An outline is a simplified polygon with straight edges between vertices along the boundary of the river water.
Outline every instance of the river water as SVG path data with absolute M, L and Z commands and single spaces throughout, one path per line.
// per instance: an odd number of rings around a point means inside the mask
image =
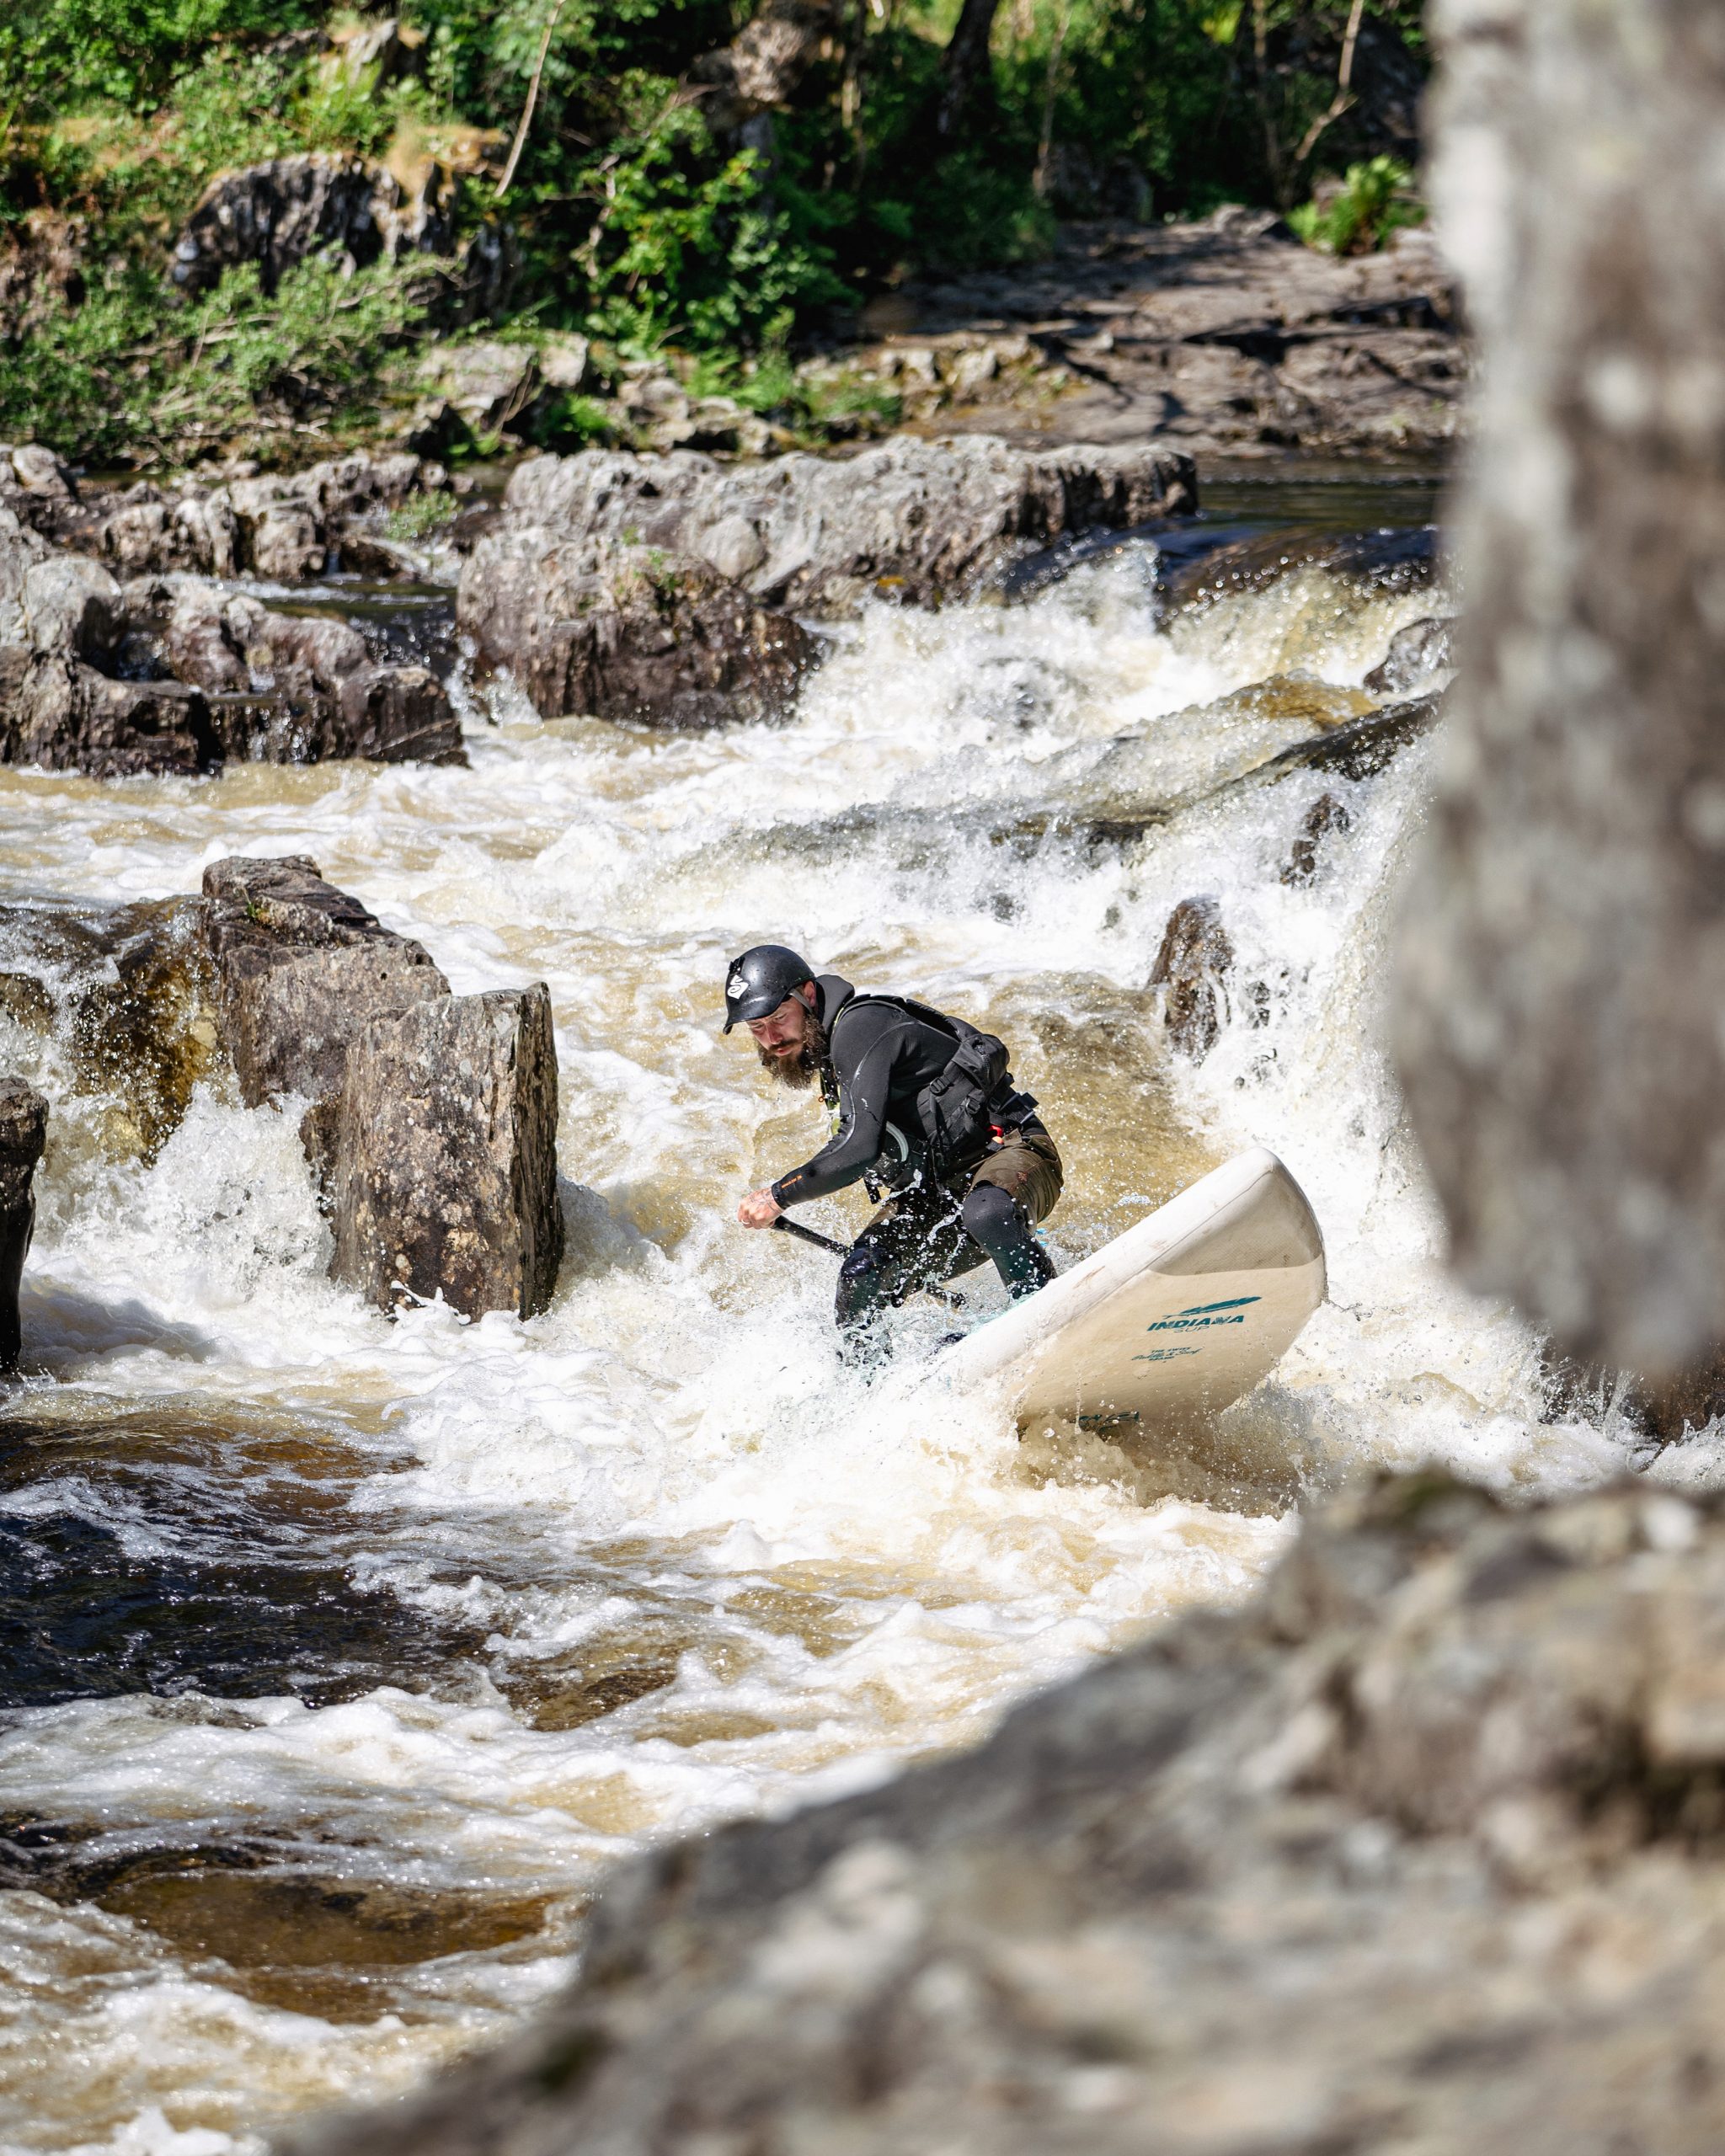
M 435 1306 L 390 1323 L 332 1285 L 289 1105 L 247 1113 L 214 1071 L 155 1155 L 57 1034 L 0 1017 L 1 1065 L 37 1078 L 56 1102 L 24 1305 L 27 1378 L 4 1410 L 0 1510 L 6 1651 L 0 1730 L 0 2146 L 223 2156 L 309 2108 L 391 2093 L 511 2025 L 568 1976 L 595 1886 L 643 1841 L 842 1791 L 988 1730 L 1007 1704 L 1190 1606 L 1242 1598 L 1285 1542 L 1298 1493 L 1358 1466 L 1438 1459 L 1502 1488 L 1566 1487 L 1616 1470 L 1628 1455 L 1598 1405 L 1556 1411 L 1529 1332 L 1453 1287 L 1377 1043 L 1395 883 L 1429 779 L 1429 741 L 1359 782 L 1299 771 L 1278 785 L 1206 791 L 1247 761 L 1265 707 L 1346 717 L 1395 629 L 1432 608 L 1418 589 L 1365 593 L 1312 570 L 1160 621 L 1145 547 L 1119 548 L 1020 605 L 876 611 L 846 626 L 791 723 L 680 739 L 534 716 L 505 686 L 463 697 L 472 769 L 238 768 L 213 781 L 123 783 L 0 771 L 3 894 L 104 906 L 189 893 L 222 854 L 299 851 L 433 953 L 458 992 L 547 979 L 557 1017 L 570 1258 L 548 1314 L 464 1325 Z M 1270 1384 L 1171 1458 L 1020 1442 L 994 1410 L 868 1384 L 833 1357 L 830 1259 L 733 1225 L 735 1198 L 814 1149 L 818 1107 L 770 1091 L 715 1022 L 727 957 L 760 939 L 787 940 L 855 979 L 951 1005 L 1006 1035 L 1068 1159 L 1049 1245 L 1069 1262 L 1246 1143 L 1277 1148 L 1311 1195 L 1328 1238 L 1333 1294 Z M 1237 956 L 1226 1021 L 1207 1059 L 1171 1059 L 1147 975 L 1171 907 L 1196 894 L 1215 898 Z M 1242 480 L 1211 488 L 1213 518 L 1327 526 L 1423 521 L 1432 487 Z M 1190 805 L 1138 837 L 1121 830 L 1110 741 L 1134 732 Z M 1300 820 L 1326 791 L 1348 808 L 1309 884 L 1282 877 Z M 907 1366 L 947 1321 L 925 1303 L 900 1315 Z M 4 932 L 51 975 L 26 906 Z M 351 611 L 364 595 L 332 587 L 312 601 Z

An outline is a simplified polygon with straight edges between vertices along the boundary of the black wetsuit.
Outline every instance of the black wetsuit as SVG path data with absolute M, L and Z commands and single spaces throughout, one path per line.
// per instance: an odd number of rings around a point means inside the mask
M 1013 1091 L 1009 1076 L 968 1155 L 932 1170 L 917 1107 L 917 1096 L 948 1068 L 957 1044 L 954 1033 L 892 1003 L 862 999 L 838 975 L 818 978 L 816 1015 L 828 1038 L 828 1059 L 820 1071 L 823 1096 L 836 1113 L 836 1134 L 809 1161 L 777 1180 L 771 1193 L 782 1207 L 802 1203 L 867 1179 L 872 1197 L 891 1193 L 890 1201 L 859 1237 L 841 1269 L 836 1313 L 842 1328 L 861 1326 L 918 1288 L 947 1279 L 991 1258 L 1013 1294 L 1029 1294 L 1052 1277 L 1054 1268 L 1033 1230 L 1058 1197 L 1061 1177 L 1059 1156 L 1028 1095 Z

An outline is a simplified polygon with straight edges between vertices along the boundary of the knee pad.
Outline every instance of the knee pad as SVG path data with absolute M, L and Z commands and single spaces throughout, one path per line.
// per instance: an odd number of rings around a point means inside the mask
M 1028 1221 L 1016 1199 L 998 1186 L 982 1184 L 969 1192 L 962 1203 L 961 1219 L 965 1232 L 985 1246 L 1002 1235 L 1028 1228 Z

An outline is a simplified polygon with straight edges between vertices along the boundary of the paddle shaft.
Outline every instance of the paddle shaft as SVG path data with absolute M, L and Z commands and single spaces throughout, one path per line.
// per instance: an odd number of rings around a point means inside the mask
M 842 1257 L 849 1254 L 847 1246 L 808 1227 L 782 1213 L 773 1219 L 772 1227 L 811 1246 Z M 938 1286 L 928 1285 L 921 1290 L 948 1308 L 963 1309 L 964 1305 L 962 1295 Z
M 808 1244 L 842 1257 L 848 1255 L 848 1246 L 793 1219 L 781 1213 L 772 1224 L 774 1230 L 785 1233 Z

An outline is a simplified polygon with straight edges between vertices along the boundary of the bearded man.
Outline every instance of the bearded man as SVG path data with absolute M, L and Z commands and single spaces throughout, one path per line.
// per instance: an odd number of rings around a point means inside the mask
M 1064 1183 L 1061 1160 L 1030 1095 L 1015 1089 L 1003 1043 L 968 1024 L 905 997 L 859 992 L 837 974 L 820 974 L 786 946 L 760 945 L 735 959 L 727 976 L 725 1032 L 746 1025 L 764 1067 L 777 1082 L 798 1091 L 819 1086 L 835 1125 L 830 1140 L 810 1160 L 740 1202 L 737 1218 L 747 1228 L 769 1228 L 784 1210 L 862 1182 L 879 1209 L 843 1260 L 835 1313 L 845 1336 L 876 1337 L 881 1314 L 919 1289 L 937 1285 L 991 1259 L 1012 1297 L 1030 1295 L 1055 1276 L 1055 1267 L 1033 1230 L 1053 1209 Z

